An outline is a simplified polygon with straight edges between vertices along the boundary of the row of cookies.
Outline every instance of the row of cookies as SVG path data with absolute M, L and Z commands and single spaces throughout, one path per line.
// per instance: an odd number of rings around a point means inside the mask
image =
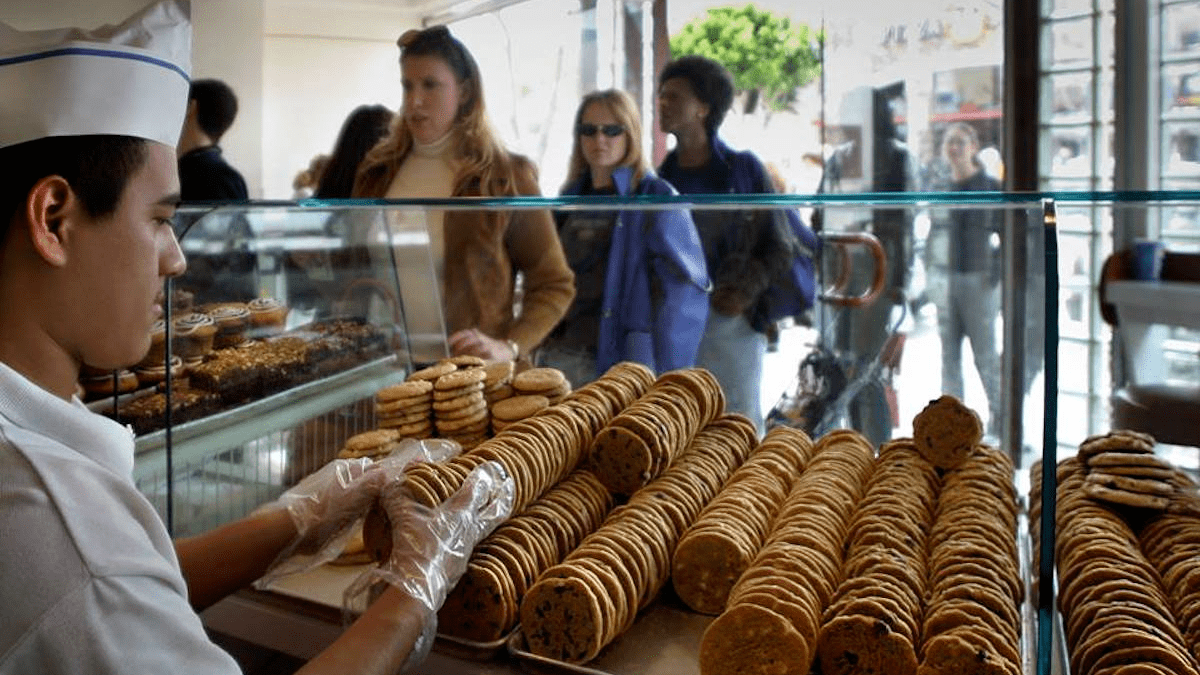
M 544 657 L 578 664 L 593 659 L 600 650 L 631 625 L 639 609 L 647 606 L 670 577 L 672 552 L 680 537 L 756 446 L 756 430 L 744 416 L 729 413 L 716 419 L 699 431 L 687 448 L 663 474 L 634 493 L 626 503 L 613 511 L 598 530 L 587 537 L 562 563 L 544 571 L 522 599 L 520 616 L 522 631 L 531 652 Z
M 1194 513 L 1185 514 L 1168 512 L 1155 517 L 1138 532 L 1139 543 L 1142 551 L 1158 572 L 1167 595 L 1176 625 L 1180 630 L 1185 645 L 1195 658 L 1200 659 L 1200 573 L 1200 518 Z M 1187 482 L 1186 477 L 1179 473 L 1177 483 Z
M 653 381 L 653 375 L 641 364 L 623 363 L 614 366 L 599 378 L 566 396 L 558 405 L 550 406 L 483 441 L 468 452 L 445 463 L 410 467 L 405 475 L 420 499 L 427 500 L 431 506 L 443 500 L 461 484 L 458 468 L 449 466 L 484 460 L 498 460 L 514 479 L 516 486 L 514 513 L 518 513 L 577 467 L 586 457 L 596 432 L 606 424 L 616 412 L 638 398 Z
M 944 473 L 933 525 L 928 541 L 928 598 L 923 626 L 918 673 L 932 675 L 1002 673 L 1018 675 L 1022 672 L 1020 607 L 1025 595 L 1016 544 L 1018 506 L 1013 481 L 1013 467 L 1008 455 L 991 446 L 978 445 L 964 463 Z
M 1115 508 L 1086 494 L 1084 463 L 1076 456 L 1062 461 L 1057 468 L 1056 564 L 1059 583 L 1058 606 L 1064 622 L 1071 672 L 1080 675 L 1109 675 L 1134 666 L 1138 672 L 1189 675 L 1200 672 L 1195 656 L 1186 647 L 1185 640 L 1173 617 L 1171 603 L 1158 571 L 1141 551 L 1136 533 Z
M 812 440 L 802 431 L 784 426 L 772 427 L 752 456 L 733 474 L 728 483 L 681 538 L 672 558 L 672 585 L 679 598 L 694 611 L 715 615 L 723 610 L 733 586 L 765 542 L 775 517 L 790 491 L 794 481 L 803 471 L 813 452 Z
M 724 396 L 719 384 L 709 371 L 699 368 L 674 370 L 660 375 L 645 394 L 617 414 L 597 436 L 590 466 L 604 484 L 615 494 L 630 495 L 663 473 L 690 444 L 694 435 L 724 411 Z
M 480 643 L 492 642 L 509 633 L 517 623 L 520 601 L 531 583 L 547 569 L 559 563 L 586 536 L 598 528 L 612 507 L 612 496 L 589 471 L 576 470 L 526 509 L 505 522 L 479 544 L 472 554 L 463 577 L 449 594 L 438 614 L 438 633 Z
M 774 523 L 767 542 L 731 591 L 726 609 L 703 632 L 698 660 L 703 675 L 723 675 L 735 673 L 808 673 L 815 657 L 822 616 L 840 580 L 844 541 L 854 512 L 864 492 L 874 466 L 874 448 L 858 433 L 848 429 L 829 432 L 818 440 L 807 469 L 798 478 Z
M 1084 491 L 1092 498 L 1121 506 L 1143 509 L 1165 510 L 1176 491 L 1170 480 L 1176 473 L 1169 463 L 1155 455 L 1155 440 L 1151 435 L 1131 430 L 1113 430 L 1108 432 L 1088 437 L 1080 445 L 1077 455 L 1085 469 Z
M 916 449 L 911 439 L 898 439 L 882 446 L 866 494 L 848 530 L 842 579 L 824 616 L 817 647 L 818 670 L 826 675 L 878 672 L 912 675 L 918 668 L 917 654 L 922 634 L 922 618 L 927 591 L 927 539 L 934 520 L 934 512 L 940 481 L 937 471 Z

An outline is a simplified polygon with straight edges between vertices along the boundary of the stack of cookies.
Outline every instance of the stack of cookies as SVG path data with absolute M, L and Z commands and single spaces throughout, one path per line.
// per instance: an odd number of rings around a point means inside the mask
M 702 637 L 699 652 L 701 671 L 707 675 L 755 673 L 809 673 L 816 651 L 822 612 L 830 601 L 840 577 L 846 531 L 872 472 L 874 450 L 867 440 L 855 431 L 841 430 L 828 433 L 817 441 L 813 458 L 794 485 L 777 518 L 766 544 L 731 591 L 726 609 L 708 626 Z
M 434 424 L 440 437 L 457 441 L 465 451 L 472 449 L 488 437 L 490 425 L 488 406 L 483 394 L 486 371 L 480 367 L 467 367 L 440 376 L 433 382 L 433 408 Z
M 646 393 L 618 414 L 597 436 L 591 455 L 591 468 L 611 492 L 630 495 L 663 473 L 689 445 L 696 433 L 723 412 L 724 398 L 719 385 L 709 371 L 699 368 L 673 371 L 660 376 Z
M 1200 658 L 1200 584 L 1195 583 L 1200 576 L 1200 519 L 1193 515 L 1166 513 L 1156 517 L 1139 532 L 1139 543 L 1148 560 L 1157 570 L 1169 599 L 1176 626 L 1180 627 L 1185 645 L 1194 657 Z
M 639 609 L 648 605 L 668 579 L 672 552 L 681 535 L 754 447 L 755 431 L 752 424 L 741 415 L 728 415 L 716 420 L 698 434 L 686 453 L 663 475 L 632 496 L 626 504 L 614 510 L 600 528 L 588 537 L 560 564 L 545 571 L 529 589 L 521 603 L 520 621 L 529 649 L 536 655 L 577 664 L 594 659 L 600 650 L 631 625 Z
M 1159 510 L 1166 510 L 1172 496 L 1176 491 L 1170 480 L 1174 474 L 1173 466 L 1154 455 L 1155 439 L 1148 434 L 1127 430 L 1114 430 L 1107 433 L 1088 437 L 1080 444 L 1078 456 L 1085 468 L 1084 492 L 1092 498 L 1121 506 Z
M 550 403 L 546 397 L 538 395 L 521 395 L 507 398 L 490 405 L 491 422 L 493 431 L 498 433 L 515 423 L 533 416 L 548 407 Z
M 1077 456 L 1062 461 L 1058 468 L 1056 559 L 1059 584 L 1058 605 L 1063 617 L 1071 672 L 1083 674 L 1116 672 L 1118 666 L 1129 668 L 1120 672 L 1164 673 L 1194 675 L 1200 671 L 1195 655 L 1190 653 L 1171 608 L 1180 598 L 1169 596 L 1156 568 L 1142 552 L 1137 536 L 1123 518 L 1108 505 L 1095 501 L 1085 493 L 1085 468 Z M 1146 544 L 1166 534 L 1165 526 L 1147 527 Z M 1177 553 L 1164 547 L 1149 546 L 1156 557 Z M 1172 578 L 1169 588 L 1176 588 L 1181 579 Z M 1162 570 L 1172 566 L 1162 559 Z M 1185 627 L 1192 635 L 1194 626 Z
M 376 423 L 379 428 L 395 431 L 399 437 L 420 439 L 432 436 L 432 404 L 433 384 L 427 380 L 416 379 L 391 385 L 378 391 L 375 396 Z
M 365 457 L 379 459 L 388 455 L 395 449 L 401 437 L 395 429 L 378 429 L 357 434 L 346 439 L 336 458 L 343 459 L 351 459 Z
M 1007 455 L 989 446 L 981 445 L 956 469 L 945 472 L 933 526 L 927 542 L 929 598 L 924 619 L 920 669 L 923 674 L 1022 673 L 1020 650 L 1020 606 L 1025 594 L 1016 550 L 1017 506 L 1011 461 Z
M 512 361 L 491 362 L 483 366 L 485 373 L 484 387 L 483 392 L 489 406 L 490 406 L 513 395 L 512 380 L 514 369 L 514 365 Z
M 572 391 L 571 384 L 560 370 L 552 368 L 532 368 L 513 376 L 511 385 L 515 395 L 538 395 L 546 397 L 552 404 L 556 404 Z
M 438 615 L 438 628 L 440 633 L 480 643 L 495 641 L 511 631 L 517 621 L 520 601 L 533 581 L 547 569 L 557 564 L 589 534 L 599 527 L 612 507 L 612 497 L 589 471 L 577 470 L 520 513 L 513 516 L 479 544 L 472 554 L 466 572 L 448 596 Z
M 736 471 L 722 490 L 681 538 L 672 558 L 672 583 L 677 595 L 693 610 L 705 614 L 719 614 L 725 607 L 729 592 L 763 545 L 776 515 L 797 476 L 804 470 L 813 450 L 812 442 L 803 431 L 778 425 L 771 429 L 748 460 Z
M 912 675 L 918 668 L 917 653 L 921 637 L 921 620 L 926 592 L 926 539 L 934 518 L 934 510 L 940 481 L 935 468 L 918 453 L 911 439 L 898 439 L 882 446 L 870 484 L 847 534 L 843 579 L 825 613 L 817 648 L 820 672 L 826 675 L 858 673 L 891 673 L 895 675 Z

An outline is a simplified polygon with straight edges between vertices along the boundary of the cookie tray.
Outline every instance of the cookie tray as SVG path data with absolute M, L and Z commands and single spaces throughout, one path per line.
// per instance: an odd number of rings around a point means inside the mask
M 656 600 L 640 613 L 630 628 L 610 644 L 594 659 L 586 664 L 578 665 L 539 656 L 528 651 L 524 636 L 518 627 L 507 640 L 508 652 L 526 673 L 539 675 L 700 675 L 698 658 L 700 643 L 704 631 L 715 618 L 693 612 L 680 601 L 668 584 Z M 1022 672 L 1031 675 L 1037 673 L 1036 646 L 1037 642 L 1036 621 L 1037 614 L 1031 565 L 1031 542 L 1026 518 L 1023 512 L 1018 521 L 1018 544 L 1020 573 L 1026 584 L 1026 597 L 1022 607 L 1021 651 L 1023 659 Z
M 504 636 L 497 640 L 489 642 L 478 642 L 467 640 L 444 634 L 438 633 L 435 637 L 433 650 L 439 653 L 459 659 L 467 661 L 483 662 L 496 660 L 503 656 L 513 633 Z

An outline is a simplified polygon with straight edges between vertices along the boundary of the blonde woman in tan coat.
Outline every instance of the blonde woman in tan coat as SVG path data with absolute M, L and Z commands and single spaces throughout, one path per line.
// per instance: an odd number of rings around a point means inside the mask
M 496 137 L 485 111 L 479 68 L 470 53 L 443 25 L 406 33 L 399 40 L 404 96 L 402 110 L 389 136 L 368 154 L 357 176 L 354 197 L 391 198 L 501 197 L 539 194 L 536 168 L 527 158 L 508 152 Z M 522 360 L 536 347 L 562 317 L 574 296 L 574 277 L 566 261 L 550 212 L 539 210 L 470 210 L 427 211 L 427 220 L 435 267 L 439 270 L 442 304 L 450 351 L 495 360 Z M 522 280 L 519 309 L 515 308 L 518 272 Z

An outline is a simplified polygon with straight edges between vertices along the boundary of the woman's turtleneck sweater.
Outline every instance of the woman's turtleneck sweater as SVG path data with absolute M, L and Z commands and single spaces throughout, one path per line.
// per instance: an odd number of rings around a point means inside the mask
M 411 239 L 398 239 L 393 254 L 400 280 L 400 291 L 405 313 L 406 326 L 411 335 L 444 336 L 443 311 L 440 299 L 445 297 L 444 276 L 445 247 L 444 242 L 444 210 L 423 207 L 390 210 L 387 220 L 394 233 L 419 232 L 423 224 L 429 236 L 429 249 L 412 246 Z M 452 195 L 454 172 L 451 151 L 451 133 L 430 144 L 414 143 L 413 148 L 400 166 L 385 195 L 388 199 L 433 198 L 446 198 Z M 429 267 L 432 261 L 433 268 L 431 277 Z
M 454 172 L 451 150 L 451 132 L 429 144 L 422 144 L 414 140 L 412 150 L 401 165 L 384 197 L 391 199 L 422 198 L 446 198 L 452 195 Z M 425 209 L 433 257 L 440 278 L 444 259 L 444 211 L 439 209 Z

